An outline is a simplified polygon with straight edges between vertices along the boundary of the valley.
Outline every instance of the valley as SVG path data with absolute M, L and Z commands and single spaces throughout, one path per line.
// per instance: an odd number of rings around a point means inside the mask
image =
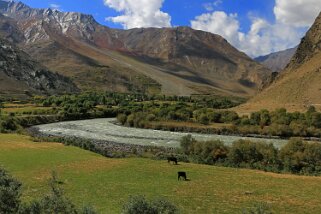
M 202 4 L 198 2 L 179 7 L 184 13 L 178 15 L 176 2 L 164 0 L 147 1 L 107 0 L 73 5 L 65 2 L 29 2 L 31 6 L 22 1 L 0 0 L 0 213 L 10 214 L 61 213 L 86 214 L 109 213 L 140 214 L 219 213 L 269 214 L 276 213 L 320 213 L 321 203 L 321 5 L 300 1 L 276 0 L 268 6 L 266 2 L 234 2 L 234 10 L 225 0 Z M 273 7 L 273 14 L 267 14 L 267 10 Z M 175 16 L 169 12 L 175 6 Z

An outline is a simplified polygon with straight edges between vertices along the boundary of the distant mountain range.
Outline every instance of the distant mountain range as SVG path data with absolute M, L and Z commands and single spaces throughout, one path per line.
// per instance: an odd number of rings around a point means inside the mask
M 316 19 L 314 23 L 302 40 L 290 62 L 286 68 L 272 84 L 252 99 L 246 104 L 237 109 L 241 112 L 246 112 L 263 109 L 287 108 L 289 110 L 294 111 L 298 110 L 301 111 L 305 110 L 312 105 L 321 110 L 321 13 Z
M 92 16 L 74 12 L 62 12 L 50 9 L 33 9 L 20 2 L 6 1 L 0 0 L 0 24 L 0 36 L 14 43 L 26 52 L 35 60 L 45 65 L 48 69 L 70 78 L 82 90 L 94 89 L 125 92 L 134 91 L 175 95 L 207 94 L 228 95 L 247 97 L 255 95 L 271 74 L 270 70 L 250 58 L 245 54 L 239 51 L 231 45 L 221 36 L 201 31 L 197 31 L 187 27 L 167 28 L 146 28 L 126 30 L 112 29 L 97 23 Z
M 262 64 L 268 68 L 273 72 L 279 72 L 283 70 L 289 63 L 295 53 L 297 49 L 297 47 L 295 47 L 290 49 L 289 49 L 273 53 L 270 54 L 265 56 L 261 56 L 254 59 L 256 61 Z

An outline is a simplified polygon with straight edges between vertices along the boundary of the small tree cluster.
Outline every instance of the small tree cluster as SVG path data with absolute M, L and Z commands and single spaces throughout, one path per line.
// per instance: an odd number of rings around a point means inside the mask
M 223 164 L 227 166 L 258 169 L 267 171 L 278 172 L 283 171 L 298 174 L 307 174 L 312 175 L 321 173 L 321 143 L 312 143 L 304 142 L 302 139 L 296 138 L 291 139 L 286 145 L 279 150 L 272 144 L 267 144 L 260 142 L 253 142 L 246 140 L 240 140 L 235 142 L 229 147 L 225 146 L 222 142 L 218 141 L 198 142 L 189 135 L 181 138 L 181 148 L 183 153 L 189 157 L 191 161 L 208 164 Z

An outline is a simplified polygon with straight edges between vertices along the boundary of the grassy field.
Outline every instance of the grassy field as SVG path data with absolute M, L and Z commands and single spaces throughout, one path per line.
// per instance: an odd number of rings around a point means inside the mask
M 52 143 L 32 143 L 27 136 L 11 135 L 0 135 L 0 165 L 5 168 L 16 177 L 23 182 L 23 195 L 25 200 L 30 200 L 38 197 L 48 190 L 47 182 L 52 170 L 57 171 L 66 193 L 78 205 L 90 204 L 103 213 L 119 213 L 123 203 L 127 200 L 129 195 L 143 194 L 149 197 L 155 197 L 162 196 L 175 203 L 183 213 L 241 213 L 242 209 L 250 207 L 259 202 L 267 202 L 275 213 L 320 213 L 321 207 L 321 177 L 311 177 L 287 175 L 268 173 L 252 170 L 235 169 L 183 163 L 177 166 L 170 165 L 165 161 L 155 161 L 148 159 L 131 158 L 127 159 L 110 159 L 102 157 L 96 154 L 73 147 L 66 147 L 60 144 Z M 176 172 L 183 169 L 191 180 L 186 182 L 177 182 Z
M 33 114 L 33 112 L 42 111 L 51 111 L 52 109 L 52 107 L 46 107 L 38 106 L 34 104 L 22 104 L 6 103 L 5 105 L 4 103 L 4 108 L 1 109 L 4 114 L 8 114 L 12 113 L 19 114 Z

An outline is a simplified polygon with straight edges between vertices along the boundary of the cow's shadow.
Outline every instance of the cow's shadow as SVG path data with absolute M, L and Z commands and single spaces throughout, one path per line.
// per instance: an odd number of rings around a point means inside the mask
M 177 181 L 184 181 L 188 182 L 192 180 L 187 178 L 185 179 L 180 179 Z

